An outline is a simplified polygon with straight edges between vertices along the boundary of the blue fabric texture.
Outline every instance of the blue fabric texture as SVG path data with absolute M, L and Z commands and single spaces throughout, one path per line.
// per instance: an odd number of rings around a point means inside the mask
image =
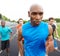
M 41 23 L 37 26 L 32 26 L 30 22 L 28 22 L 22 26 L 22 35 L 24 38 L 24 56 L 45 56 L 46 52 L 45 43 L 47 38 L 49 34 L 48 24 L 44 22 L 39 22 Z
M 5 27 L 0 26 L 0 29 L 1 41 L 9 40 L 10 38 L 10 34 L 12 31 L 9 27 L 5 26 Z

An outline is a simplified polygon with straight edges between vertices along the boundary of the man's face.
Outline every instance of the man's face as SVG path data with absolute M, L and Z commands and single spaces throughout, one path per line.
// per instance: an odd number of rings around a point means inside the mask
M 40 25 L 39 24 L 43 17 L 43 10 L 41 8 L 37 7 L 35 8 L 33 8 L 32 11 L 29 11 L 29 16 L 31 20 L 32 23 L 36 25 Z
M 53 19 L 48 22 L 50 23 L 48 24 L 53 25 L 54 21 Z
M 23 25 L 21 24 L 23 24 L 23 20 L 19 20 L 19 24 Z
M 5 25 L 5 22 L 3 20 L 1 23 L 2 27 L 6 26 Z

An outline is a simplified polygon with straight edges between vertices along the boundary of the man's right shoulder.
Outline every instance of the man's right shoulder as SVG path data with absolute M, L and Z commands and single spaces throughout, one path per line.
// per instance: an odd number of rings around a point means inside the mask
M 24 23 L 22 27 L 25 27 L 29 25 L 31 23 L 29 21 L 25 23 L 25 25 Z
M 26 28 L 27 26 L 28 28 L 29 22 L 25 22 L 27 23 L 23 24 L 21 28 L 19 28 L 18 32 L 21 32 L 22 34 L 22 30 Z

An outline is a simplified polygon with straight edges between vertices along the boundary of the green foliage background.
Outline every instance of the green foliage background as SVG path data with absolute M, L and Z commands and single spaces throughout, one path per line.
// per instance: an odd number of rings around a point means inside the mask
M 55 18 L 55 19 L 57 23 L 57 27 L 59 38 L 60 36 L 60 18 Z M 11 21 L 11 20 L 5 16 L 1 14 L 0 15 L 0 20 L 1 18 L 7 21 Z M 24 23 L 28 22 L 26 21 L 28 20 L 24 20 Z M 48 20 L 44 20 L 42 21 L 48 22 Z M 12 22 L 17 22 L 14 20 L 13 19 Z

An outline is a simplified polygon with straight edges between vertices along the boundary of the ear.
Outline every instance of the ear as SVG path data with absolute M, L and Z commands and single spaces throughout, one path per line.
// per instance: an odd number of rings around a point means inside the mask
M 28 10 L 28 17 L 30 17 L 30 12 Z

